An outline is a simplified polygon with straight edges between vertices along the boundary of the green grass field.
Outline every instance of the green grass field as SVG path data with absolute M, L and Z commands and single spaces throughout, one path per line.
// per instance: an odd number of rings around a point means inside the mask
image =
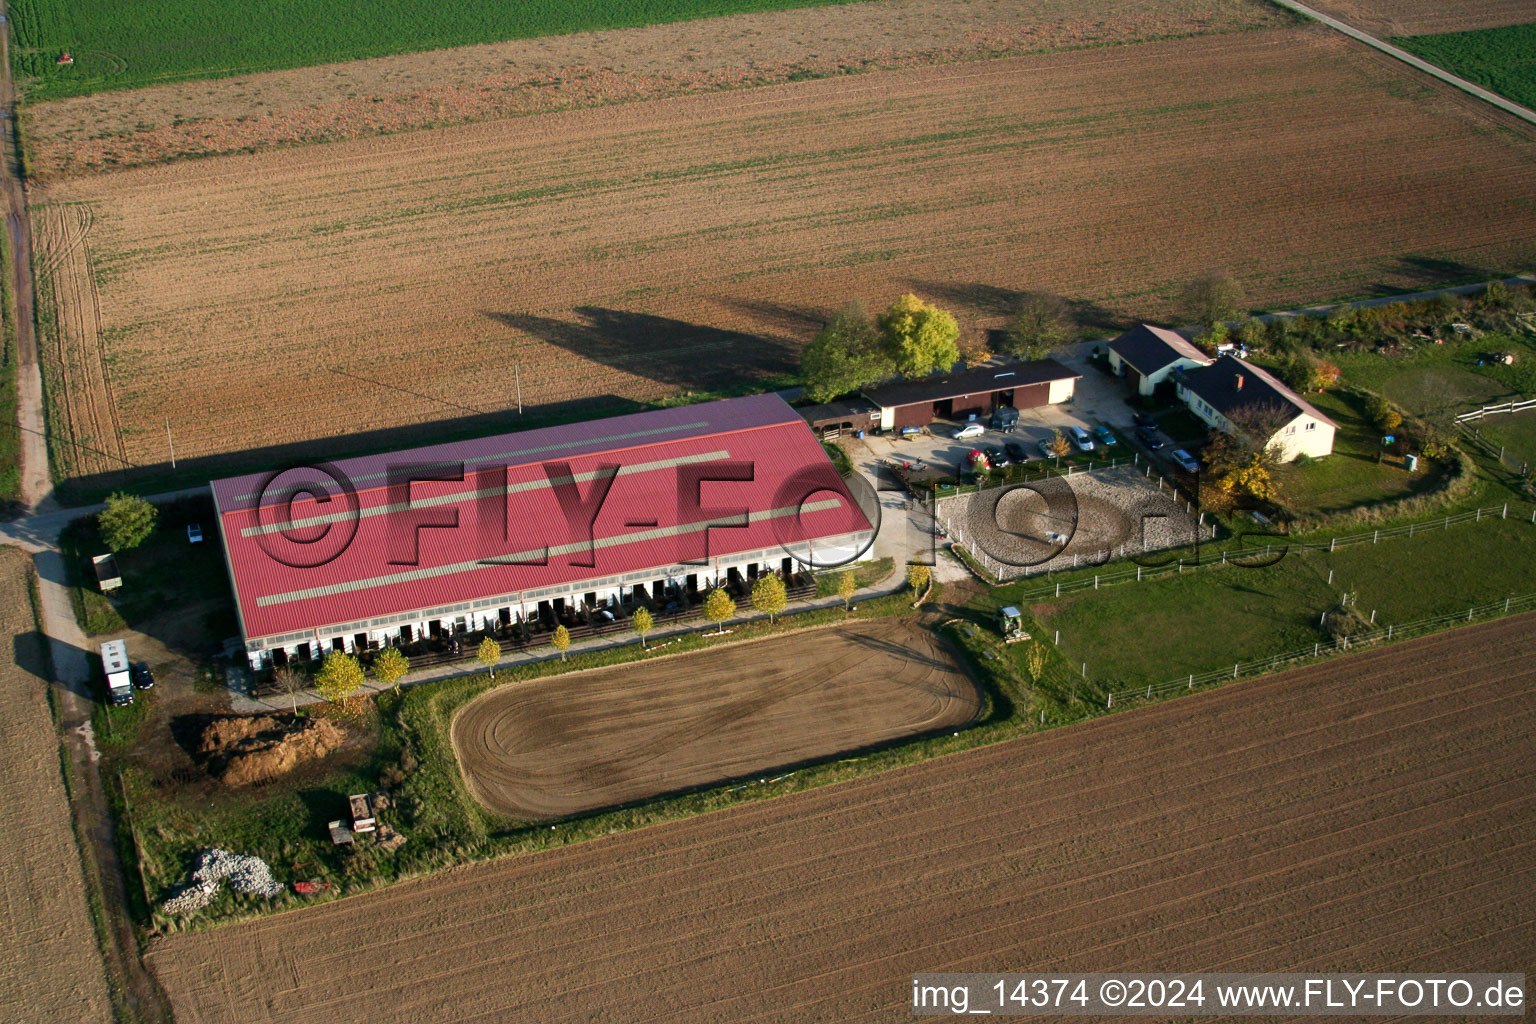
M 1470 424 L 1484 439 L 1496 446 L 1505 448 L 1507 457 L 1515 461 L 1525 461 L 1536 467 L 1536 409 L 1516 414 L 1490 416 Z
M 1527 340 L 1530 336 L 1516 337 L 1490 333 L 1476 339 L 1437 345 L 1420 343 L 1411 354 L 1400 356 L 1384 356 L 1369 352 L 1341 352 L 1328 357 L 1341 368 L 1344 382 L 1382 394 L 1410 414 L 1438 421 L 1477 406 L 1536 394 L 1536 347 Z M 1513 351 L 1518 359 L 1512 367 L 1480 360 L 1492 352 Z
M 562 0 L 524 0 L 518 3 L 471 0 L 425 7 L 396 0 L 369 3 L 284 0 L 260 4 L 233 3 L 228 0 L 166 0 L 126 4 L 97 0 L 17 0 L 10 9 L 16 32 L 13 67 L 29 99 L 38 100 L 193 78 L 213 77 L 463 45 L 601 29 L 629 27 L 732 14 L 825 5 L 848 0 L 598 0 L 577 4 Z M 65 50 L 76 58 L 73 66 L 57 67 L 55 59 Z
M 1439 66 L 1528 107 L 1536 107 L 1536 23 L 1491 29 L 1394 39 L 1395 44 Z
M 1509 519 L 1458 525 L 1447 530 L 1343 548 L 1333 553 L 1295 550 L 1272 566 L 1256 569 L 1237 567 L 1213 568 L 1141 583 L 1123 583 L 1032 606 L 1048 640 L 1060 629 L 1062 654 L 1074 665 L 1086 663 L 1088 680 L 1099 688 L 1116 689 L 1168 681 L 1186 673 L 1199 673 L 1330 640 L 1319 619 L 1346 591 L 1354 593 L 1361 614 L 1376 612 L 1378 624 L 1405 623 L 1536 591 L 1536 526 L 1529 521 L 1530 508 L 1522 508 Z M 986 609 L 1018 601 L 1024 586 L 992 590 L 977 599 Z
M 1364 414 L 1364 395 L 1337 391 L 1308 396 L 1310 402 L 1338 424 L 1333 453 L 1305 466 L 1286 465 L 1276 474 L 1286 503 L 1302 515 L 1329 514 L 1362 505 L 1397 499 L 1430 487 L 1437 475 L 1428 463 L 1411 475 L 1405 470 L 1401 456 L 1393 453 L 1378 461 L 1379 434 Z

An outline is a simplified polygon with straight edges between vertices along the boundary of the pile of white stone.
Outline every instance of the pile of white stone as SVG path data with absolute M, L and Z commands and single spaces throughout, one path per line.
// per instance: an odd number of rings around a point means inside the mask
M 172 914 L 185 914 L 204 908 L 215 898 L 223 881 L 227 880 L 236 892 L 270 897 L 280 895 L 287 887 L 274 879 L 266 862 L 257 857 L 234 854 L 219 848 L 202 851 L 196 862 L 191 882 L 162 904 L 162 910 Z

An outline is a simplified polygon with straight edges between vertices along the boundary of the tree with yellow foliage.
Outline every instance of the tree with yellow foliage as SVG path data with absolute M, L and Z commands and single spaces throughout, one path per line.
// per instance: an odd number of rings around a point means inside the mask
M 926 303 L 914 294 L 905 294 L 896 300 L 878 319 L 882 342 L 898 373 L 910 377 L 920 377 L 935 372 L 946 372 L 959 361 L 959 327 L 953 315 L 944 310 Z

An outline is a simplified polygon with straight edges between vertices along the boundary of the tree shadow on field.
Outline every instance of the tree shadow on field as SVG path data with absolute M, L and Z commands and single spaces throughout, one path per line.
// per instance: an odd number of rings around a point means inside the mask
M 1017 310 L 1024 297 L 1033 291 L 981 283 L 947 282 L 919 279 L 907 279 L 902 283 L 914 292 L 943 306 L 955 306 L 983 317 L 1009 317 Z M 1130 325 L 1130 320 L 1091 300 L 1057 295 L 1080 332 L 1088 336 L 1112 332 L 1118 333 Z M 1055 295 L 1047 289 L 1033 290 Z
M 674 390 L 705 391 L 795 370 L 799 349 L 780 338 L 718 328 L 656 315 L 589 306 L 575 308 L 576 319 L 570 320 L 521 313 L 485 312 L 487 317 L 539 340 L 560 347 L 580 357 L 620 371 L 649 379 Z
M 713 301 L 751 315 L 756 320 L 775 331 L 786 340 L 802 344 L 810 339 L 826 325 L 830 317 L 830 311 L 811 307 L 729 296 L 710 296 Z
M 1428 290 L 1464 284 L 1477 283 L 1504 276 L 1495 270 L 1457 260 L 1426 256 L 1398 256 L 1390 270 L 1399 278 L 1392 282 L 1378 281 L 1366 286 L 1368 293 L 1374 297 L 1394 295 L 1408 291 Z

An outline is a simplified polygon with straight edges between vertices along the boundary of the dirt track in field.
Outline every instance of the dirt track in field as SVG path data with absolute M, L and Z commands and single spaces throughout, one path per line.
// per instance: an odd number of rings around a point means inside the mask
M 29 106 L 26 112 L 31 174 L 45 176 L 161 161 L 179 155 L 239 152 L 663 96 L 721 90 L 815 77 L 1286 24 L 1289 15 L 1259 0 L 969 0 L 881 0 L 877 2 L 731 16 L 624 30 L 579 33 L 92 95 Z
M 1536 616 L 1527 615 L 1351 657 L 844 784 L 423 881 L 257 922 L 156 940 L 149 958 L 184 1018 L 210 1022 L 537 1021 L 906 1021 L 912 972 L 1021 970 L 1536 971 L 1536 796 L 1528 777 L 1536 752 Z
M 38 1024 L 84 1024 L 113 1018 L 102 963 L 87 909 L 82 872 L 60 768 L 60 749 L 45 696 L 47 682 L 37 674 L 45 656 L 42 638 L 35 631 L 27 588 L 31 560 L 16 548 L 0 548 L 0 635 L 6 639 L 0 661 L 0 862 L 0 1019 Z M 31 664 L 17 664 L 18 656 Z
M 379 447 L 441 438 L 444 420 L 482 433 L 515 424 L 514 364 L 530 406 L 693 393 L 792 370 L 800 347 L 839 304 L 859 298 L 880 307 L 906 289 L 955 308 L 971 325 L 1006 312 L 1018 290 L 1047 288 L 1083 300 L 1087 320 L 1165 316 L 1187 280 L 1214 265 L 1242 277 L 1256 306 L 1274 308 L 1341 294 L 1416 288 L 1531 265 L 1536 211 L 1528 201 L 1536 144 L 1324 29 L 1265 31 L 920 69 L 578 111 L 255 156 L 226 157 L 69 181 L 48 190 L 47 199 L 88 203 L 94 215 L 89 242 L 124 449 L 135 464 L 165 464 L 167 416 L 180 460 L 385 430 L 345 445 Z M 335 456 L 336 441 L 267 454 L 249 468 L 285 457 Z
M 482 696 L 464 708 L 453 721 L 453 740 L 463 773 L 477 799 L 495 813 L 526 820 L 556 818 L 825 757 L 932 730 L 963 726 L 977 715 L 980 704 L 973 684 L 931 632 L 906 621 L 884 620 L 734 646 L 720 650 L 507 686 Z
M 1500 27 L 1536 22 L 1536 7 L 1528 0 L 1320 0 L 1309 5 L 1367 32 L 1382 36 L 1401 36 L 1444 33 Z

